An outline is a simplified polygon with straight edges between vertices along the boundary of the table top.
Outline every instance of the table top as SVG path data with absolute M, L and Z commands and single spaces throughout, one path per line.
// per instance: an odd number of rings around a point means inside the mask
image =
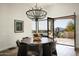
M 41 41 L 33 41 L 33 38 L 28 38 L 21 40 L 22 43 L 31 44 L 42 44 L 46 43 L 53 42 L 53 39 L 47 38 L 48 37 L 43 37 L 42 36 Z

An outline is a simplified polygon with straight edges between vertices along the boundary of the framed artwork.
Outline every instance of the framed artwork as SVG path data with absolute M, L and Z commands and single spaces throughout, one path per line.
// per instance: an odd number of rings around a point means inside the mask
M 24 21 L 20 20 L 14 20 L 14 32 L 16 33 L 20 33 L 24 32 Z

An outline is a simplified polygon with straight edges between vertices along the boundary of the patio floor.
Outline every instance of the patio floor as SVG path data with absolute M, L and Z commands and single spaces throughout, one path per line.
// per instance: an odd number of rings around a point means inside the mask
M 54 39 L 58 42 L 56 43 L 67 45 L 74 46 L 74 39 L 64 38 L 56 38 Z

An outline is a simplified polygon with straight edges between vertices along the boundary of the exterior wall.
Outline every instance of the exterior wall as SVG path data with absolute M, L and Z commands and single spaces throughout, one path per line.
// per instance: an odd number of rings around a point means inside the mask
M 74 32 L 64 32 L 63 37 L 66 38 L 74 39 Z

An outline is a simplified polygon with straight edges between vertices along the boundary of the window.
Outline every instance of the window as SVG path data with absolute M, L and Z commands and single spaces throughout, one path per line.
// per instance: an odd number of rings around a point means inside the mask
M 43 20 L 45 21 L 39 21 L 39 30 L 47 30 L 47 20 Z
M 47 30 L 47 20 L 43 21 L 39 21 L 39 30 Z M 35 21 L 32 21 L 32 30 L 36 30 L 36 25 Z
M 44 34 L 42 35 L 47 35 L 47 20 L 43 20 L 45 21 L 39 21 L 39 33 Z M 36 30 L 36 25 L 35 21 L 32 21 L 32 28 L 34 34 Z

